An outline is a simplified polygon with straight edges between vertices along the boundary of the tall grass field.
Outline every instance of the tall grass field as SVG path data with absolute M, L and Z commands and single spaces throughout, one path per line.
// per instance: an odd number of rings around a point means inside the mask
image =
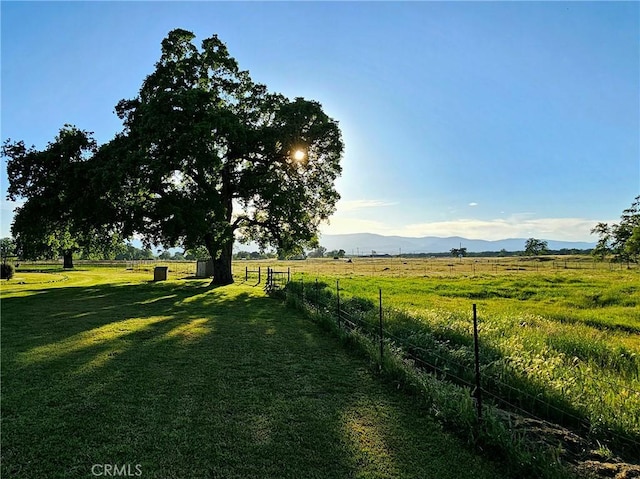
M 377 308 L 381 289 L 385 310 L 385 327 L 396 337 L 434 354 L 424 353 L 432 362 L 443 356 L 472 370 L 473 361 L 472 305 L 477 304 L 483 376 L 499 400 L 542 418 L 577 427 L 595 440 L 614 444 L 640 459 L 640 270 L 594 262 L 587 257 L 557 258 L 543 262 L 523 259 L 441 259 L 417 260 L 356 258 L 350 263 L 343 260 L 311 260 L 278 264 L 277 269 L 293 269 L 294 282 L 306 283 L 307 296 L 313 297 L 316 280 L 333 302 L 339 287 L 343 310 L 348 309 L 351 301 L 355 313 L 367 312 L 372 324 L 378 321 Z M 251 270 L 256 268 L 256 263 L 245 266 Z

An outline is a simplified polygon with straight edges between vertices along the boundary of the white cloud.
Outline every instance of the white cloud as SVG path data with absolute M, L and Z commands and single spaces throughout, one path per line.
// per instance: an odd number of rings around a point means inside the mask
M 547 239 L 571 241 L 595 241 L 594 237 L 590 235 L 590 231 L 598 221 L 581 218 L 532 218 L 528 215 L 515 215 L 506 219 L 479 220 L 475 219 L 461 219 L 452 221 L 412 224 L 406 225 L 403 229 L 406 236 L 460 236 L 477 239 L 494 240 L 517 237 L 534 237 Z
M 596 220 L 581 218 L 534 218 L 531 213 L 514 214 L 508 218 L 501 218 L 485 220 L 473 219 L 463 219 L 418 223 L 412 223 L 400 226 L 394 226 L 381 221 L 364 220 L 355 218 L 333 217 L 330 224 L 321 229 L 325 234 L 370 233 L 411 237 L 434 236 L 444 237 L 453 236 L 460 236 L 473 239 L 496 240 L 510 238 L 534 237 L 544 239 L 567 241 L 582 241 L 593 242 L 598 239 L 589 232 L 600 220 Z
M 476 202 L 471 202 L 467 205 L 470 207 L 473 207 L 478 206 L 478 203 Z

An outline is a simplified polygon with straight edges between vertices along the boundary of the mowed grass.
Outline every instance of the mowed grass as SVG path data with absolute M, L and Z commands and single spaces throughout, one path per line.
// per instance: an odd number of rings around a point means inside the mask
M 464 444 L 444 433 L 415 400 L 381 381 L 363 360 L 346 350 L 342 344 L 276 300 L 265 297 L 260 288 L 242 284 L 210 289 L 206 280 L 173 279 L 157 283 L 149 282 L 150 272 L 87 268 L 63 273 L 51 283 L 42 275 L 2 283 L 2 478 L 91 478 L 94 464 L 120 465 L 147 478 L 488 478 L 507 477 L 506 471 L 471 453 Z
M 478 305 L 479 333 L 485 355 L 484 368 L 502 381 L 515 385 L 528 395 L 538 397 L 587 423 L 597 439 L 608 438 L 610 433 L 640 442 L 640 269 L 607 268 L 585 261 L 564 267 L 564 261 L 557 261 L 557 267 L 518 259 L 502 260 L 501 269 L 492 271 L 489 263 L 483 263 L 483 270 L 470 261 L 449 263 L 442 260 L 387 260 L 355 259 L 353 265 L 330 260 L 309 262 L 304 267 L 293 264 L 295 281 L 306 281 L 308 295 L 312 295 L 316 277 L 334 293 L 338 279 L 343 302 L 352 297 L 365 298 L 378 305 L 378 291 L 382 288 L 385 307 L 404 311 L 415 319 L 410 320 L 404 315 L 388 315 L 388 321 L 404 322 L 386 325 L 397 334 L 415 341 L 423 334 L 436 341 L 439 346 L 455 356 L 472 357 L 472 304 Z M 570 419 L 567 415 L 552 409 L 550 420 Z M 546 408 L 531 411 L 544 417 Z

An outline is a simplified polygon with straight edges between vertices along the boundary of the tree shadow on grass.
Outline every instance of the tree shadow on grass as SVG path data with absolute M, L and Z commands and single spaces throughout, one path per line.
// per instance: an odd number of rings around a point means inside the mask
M 200 282 L 52 288 L 38 295 L 3 299 L 3 470 L 4 477 L 89 477 L 93 464 L 139 464 L 144 477 L 300 478 L 391 477 L 501 477 L 496 469 L 481 462 L 444 433 L 409 400 L 373 379 L 367 367 L 309 322 L 248 286 L 210 288 Z

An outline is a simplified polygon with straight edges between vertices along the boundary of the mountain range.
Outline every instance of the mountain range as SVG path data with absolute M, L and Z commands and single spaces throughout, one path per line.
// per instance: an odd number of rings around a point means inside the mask
M 367 233 L 322 235 L 319 243 L 329 251 L 342 249 L 349 255 L 369 255 L 374 251 L 378 254 L 387 254 L 391 255 L 417 253 L 447 253 L 454 248 L 465 247 L 469 253 L 496 252 L 503 250 L 511 252 L 524 250 L 526 238 L 511 238 L 491 241 L 465 238 L 457 236 L 447 237 L 437 237 L 433 236 L 417 237 L 389 236 Z M 547 240 L 549 250 L 574 249 L 582 250 L 595 248 L 596 243 Z M 237 242 L 234 246 L 234 251 L 257 251 L 259 247 L 255 243 L 243 244 Z M 133 240 L 129 243 L 141 249 L 143 244 L 138 240 Z M 183 251 L 183 248 L 169 248 L 171 252 Z M 154 251 L 162 248 L 154 247 Z
M 432 236 L 418 237 L 386 236 L 368 233 L 324 235 L 320 238 L 320 244 L 329 251 L 343 249 L 348 254 L 371 254 L 372 250 L 379 254 L 388 254 L 395 255 L 401 253 L 441 253 L 448 252 L 454 248 L 465 247 L 469 253 L 508 251 L 524 251 L 526 238 L 511 238 L 491 241 L 465 238 L 456 236 L 450 237 L 436 237 Z M 594 248 L 596 243 L 546 240 L 550 250 L 573 249 L 584 250 Z

